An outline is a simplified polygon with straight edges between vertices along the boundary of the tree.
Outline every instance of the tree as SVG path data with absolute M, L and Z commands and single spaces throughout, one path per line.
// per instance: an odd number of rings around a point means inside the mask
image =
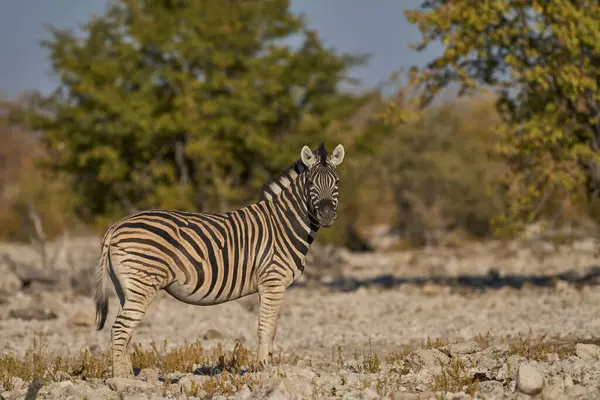
M 28 120 L 31 127 L 44 132 L 43 142 L 51 155 L 43 164 L 53 170 L 74 177 L 74 189 L 81 200 L 78 212 L 91 218 L 113 218 L 138 209 L 153 207 L 165 207 L 199 211 L 225 210 L 258 196 L 258 188 L 268 177 L 296 159 L 301 145 L 322 142 L 321 133 L 338 114 L 346 111 L 355 99 L 339 92 L 338 84 L 346 80 L 349 67 L 365 62 L 366 56 L 340 54 L 324 46 L 317 34 L 306 27 L 303 18 L 291 13 L 286 0 L 246 0 L 238 2 L 211 0 L 124 0 L 111 3 L 103 15 L 92 19 L 81 28 L 86 34 L 79 37 L 70 31 L 50 28 L 53 38 L 42 43 L 50 52 L 53 69 L 60 79 L 60 88 L 43 100 Z M 300 39 L 299 46 L 290 45 L 291 39 Z
M 496 152 L 510 164 L 511 171 L 503 181 L 510 196 L 506 210 L 497 220 L 501 227 L 516 227 L 536 219 L 546 211 L 555 209 L 558 202 L 596 198 L 600 193 L 600 2 L 587 0 L 513 0 L 465 1 L 423 0 L 421 10 L 409 10 L 405 12 L 409 21 L 417 25 L 422 34 L 422 40 L 413 47 L 420 52 L 434 42 L 442 42 L 444 53 L 413 74 L 413 83 L 422 90 L 419 100 L 421 105 L 427 105 L 441 89 L 454 82 L 460 86 L 460 94 L 469 94 L 483 85 L 497 90 L 499 95 L 497 105 L 504 122 L 497 127 L 504 132 Z

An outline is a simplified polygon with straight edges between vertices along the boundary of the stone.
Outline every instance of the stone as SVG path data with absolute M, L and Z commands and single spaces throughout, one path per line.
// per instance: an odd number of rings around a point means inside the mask
M 27 387 L 27 383 L 22 379 L 18 377 L 10 377 L 9 387 L 11 391 L 17 391 L 19 390 Z
M 552 400 L 561 399 L 565 397 L 564 393 L 565 391 L 565 384 L 564 380 L 560 377 L 553 377 L 545 386 L 541 394 L 542 399 L 547 400 Z
M 138 373 L 137 377 L 142 380 L 148 382 L 157 382 L 159 378 L 159 374 L 158 371 L 152 368 L 144 368 Z
M 283 374 L 289 377 L 297 377 L 307 381 L 311 381 L 315 376 L 314 372 L 307 368 L 301 368 L 296 366 L 288 365 L 283 365 L 279 368 Z
M 517 389 L 526 394 L 531 395 L 535 395 L 541 392 L 544 387 L 544 378 L 537 368 L 536 368 L 530 364 L 525 363 L 520 365 L 517 374 Z
M 2 278 L 0 281 L 0 294 L 7 295 L 11 296 L 22 288 L 22 282 L 18 275 L 8 269 L 8 267 L 0 266 L 0 271 Z
M 576 346 L 576 355 L 580 358 L 585 361 L 591 361 L 600 359 L 600 346 L 592 344 L 588 344 L 578 343 Z
M 209 329 L 203 336 L 203 340 L 213 340 L 222 339 L 226 337 L 219 331 L 214 329 L 213 329 Z
M 93 318 L 88 314 L 81 311 L 79 311 L 69 319 L 67 323 L 70 328 L 87 327 L 89 327 L 93 325 Z
M 585 398 L 583 397 L 586 396 L 586 395 L 588 391 L 587 390 L 584 386 L 579 384 L 574 385 L 568 389 L 567 394 L 568 394 L 568 398 L 573 399 Z
M 420 400 L 419 393 L 409 392 L 396 392 L 391 396 L 392 400 Z
M 265 400 L 286 400 L 294 397 L 294 393 L 290 393 L 290 388 L 286 383 L 285 379 L 277 378 L 272 378 L 266 380 L 258 389 L 254 394 L 254 398 Z
M 139 394 L 126 394 L 122 396 L 122 400 L 148 400 L 148 396 L 144 394 Z
M 154 386 L 147 382 L 141 380 L 130 378 L 124 378 L 116 377 L 114 378 L 110 378 L 106 380 L 106 383 L 110 389 L 118 392 L 129 391 L 145 391 L 150 390 L 154 388 Z
M 441 373 L 441 365 L 446 365 L 451 361 L 447 355 L 436 349 L 426 349 L 418 348 L 406 358 L 408 365 L 413 371 L 418 372 L 423 369 L 431 370 L 433 373 L 437 374 Z
M 252 396 L 252 393 L 248 385 L 244 385 L 236 392 L 235 397 L 236 400 L 242 400 L 247 399 Z
M 27 321 L 34 320 L 40 320 L 40 321 L 56 319 L 58 316 L 54 311 L 36 307 L 27 307 L 29 308 L 24 308 L 12 310 L 9 313 L 9 318 L 19 319 Z
M 380 397 L 374 388 L 368 387 L 362 391 L 361 395 L 361 399 L 368 400 L 372 400 L 376 399 Z
M 186 375 L 179 379 L 178 383 L 181 393 L 188 395 L 196 395 L 200 392 L 203 385 L 203 379 L 201 376 L 193 375 Z
M 479 382 L 478 385 L 478 392 L 484 395 L 483 398 L 492 399 L 501 399 L 503 396 L 504 390 L 502 382 L 490 380 L 487 381 Z
M 460 355 L 464 355 L 477 353 L 480 349 L 478 343 L 474 341 L 471 341 L 467 342 L 455 344 L 452 344 L 451 347 L 452 353 Z
M 296 379 L 284 378 L 284 382 L 289 392 L 298 398 L 311 398 L 313 394 L 313 389 L 309 382 L 302 379 Z

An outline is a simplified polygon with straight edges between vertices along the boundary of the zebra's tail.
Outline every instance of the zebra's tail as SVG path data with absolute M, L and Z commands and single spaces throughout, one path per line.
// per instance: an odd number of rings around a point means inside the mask
M 114 229 L 114 225 L 109 228 L 102 241 L 102 249 L 96 270 L 94 297 L 95 297 L 96 319 L 96 330 L 102 330 L 105 324 L 109 308 L 108 297 L 106 289 L 106 282 L 108 275 L 108 269 L 110 261 L 110 242 Z

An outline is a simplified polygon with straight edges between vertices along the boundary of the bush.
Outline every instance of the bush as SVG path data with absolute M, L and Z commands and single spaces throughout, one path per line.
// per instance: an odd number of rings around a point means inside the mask
M 494 182 L 506 169 L 504 165 L 490 157 L 497 140 L 495 126 L 501 122 L 494 108 L 494 99 L 485 97 L 443 104 L 424 111 L 417 121 L 399 126 L 385 143 L 381 159 L 388 171 L 386 178 L 394 194 L 398 215 L 397 226 L 411 238 L 415 244 L 438 244 L 449 232 L 462 231 L 474 237 L 485 237 L 491 234 L 490 220 L 503 208 L 501 194 L 495 189 Z

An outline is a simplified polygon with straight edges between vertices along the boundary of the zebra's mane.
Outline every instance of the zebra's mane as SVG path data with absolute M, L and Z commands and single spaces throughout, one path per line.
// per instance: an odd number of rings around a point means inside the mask
M 290 186 L 291 182 L 295 180 L 298 176 L 307 170 L 306 165 L 299 159 L 290 166 L 262 186 L 261 190 L 260 201 L 265 200 L 270 200 L 279 194 Z

